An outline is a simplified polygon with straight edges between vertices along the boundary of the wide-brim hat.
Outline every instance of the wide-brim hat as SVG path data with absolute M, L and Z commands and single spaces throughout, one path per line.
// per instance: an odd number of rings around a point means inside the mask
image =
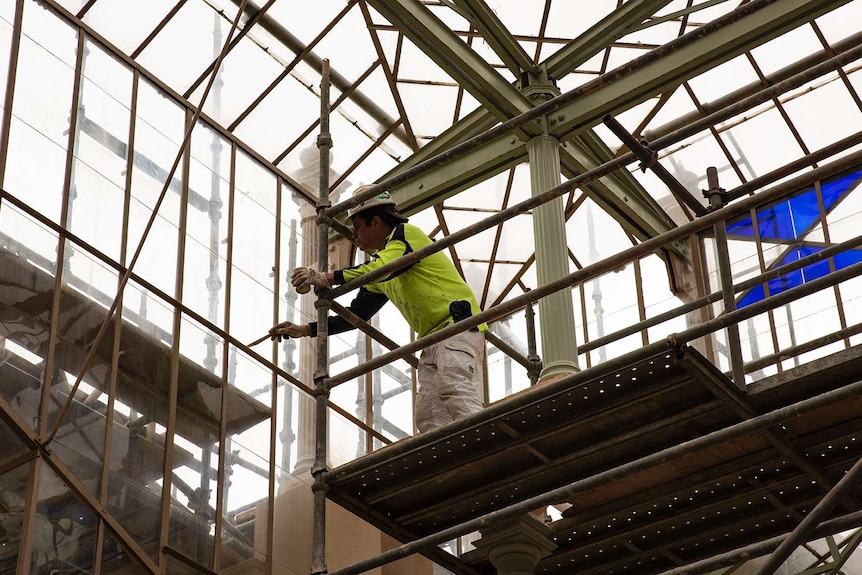
M 398 220 L 402 222 L 407 222 L 408 218 L 400 213 L 397 209 L 396 203 L 388 191 L 383 191 L 353 207 L 348 210 L 348 218 L 352 219 L 355 216 L 372 208 L 381 208 Z M 373 186 L 367 185 L 356 189 L 353 194 L 355 196 L 361 194 Z

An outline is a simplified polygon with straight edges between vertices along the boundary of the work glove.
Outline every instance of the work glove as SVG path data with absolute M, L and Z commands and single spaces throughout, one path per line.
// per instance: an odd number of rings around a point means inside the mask
M 293 270 L 291 277 L 291 282 L 298 293 L 307 293 L 313 287 L 318 287 L 331 289 L 332 285 L 328 278 L 326 273 L 320 272 L 312 268 L 299 267 Z
M 270 340 L 276 340 L 280 342 L 283 338 L 296 338 L 307 337 L 311 335 L 311 326 L 308 324 L 295 324 L 287 321 L 274 325 L 269 331 Z

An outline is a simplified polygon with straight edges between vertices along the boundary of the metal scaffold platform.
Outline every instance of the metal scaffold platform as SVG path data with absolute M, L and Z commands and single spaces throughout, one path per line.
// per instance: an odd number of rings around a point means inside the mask
M 669 343 L 663 352 L 648 354 L 636 352 L 497 402 L 482 412 L 429 433 L 407 439 L 330 471 L 327 480 L 329 498 L 407 545 L 417 543 L 425 554 L 457 573 L 496 573 L 490 562 L 475 549 L 458 558 L 442 551 L 434 534 L 462 534 L 551 505 L 561 510 L 561 518 L 547 523 L 555 550 L 538 564 L 537 574 L 663 573 L 686 565 L 685 573 L 704 572 L 738 560 L 743 553 L 753 557 L 773 550 L 778 542 L 758 543 L 790 533 L 862 455 L 862 348 L 855 347 L 764 379 L 742 392 L 694 348 Z M 830 534 L 862 524 L 855 496 L 843 497 L 826 518 Z M 697 561 L 708 561 L 699 571 Z

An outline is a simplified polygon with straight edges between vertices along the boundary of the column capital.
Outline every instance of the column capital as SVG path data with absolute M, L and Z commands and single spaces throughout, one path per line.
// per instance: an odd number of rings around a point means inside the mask
M 497 570 L 498 575 L 533 575 L 538 561 L 549 555 L 557 547 L 550 539 L 550 529 L 543 523 L 528 515 L 523 515 L 518 517 L 495 523 L 481 530 L 482 537 L 473 543 L 479 552 L 486 556 Z

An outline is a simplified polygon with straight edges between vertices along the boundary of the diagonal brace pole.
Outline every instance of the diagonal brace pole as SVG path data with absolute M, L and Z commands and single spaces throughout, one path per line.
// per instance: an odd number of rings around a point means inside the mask
M 817 526 L 850 492 L 862 478 L 862 458 L 851 467 L 851 468 L 799 524 L 793 531 L 778 547 L 753 575 L 772 575 L 776 570 L 792 553 L 798 546 L 808 540 L 812 532 Z

